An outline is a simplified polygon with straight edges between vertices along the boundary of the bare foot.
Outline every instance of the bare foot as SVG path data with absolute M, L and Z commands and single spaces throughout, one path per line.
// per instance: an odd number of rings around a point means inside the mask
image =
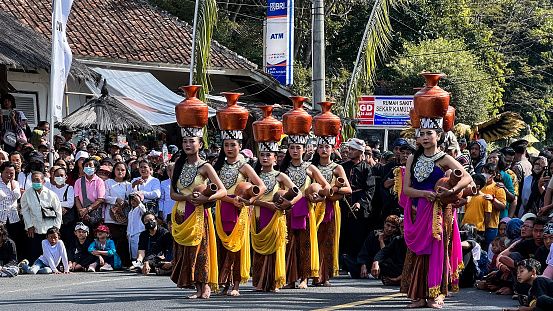
M 273 289 L 275 290 L 271 290 L 271 292 L 278 293 L 279 291 L 279 289 L 277 288 Z
M 240 296 L 240 294 L 238 290 L 234 290 L 234 288 L 229 294 L 228 292 L 228 296 Z
M 208 284 L 205 284 L 203 287 L 203 292 L 201 296 L 202 299 L 208 299 L 210 298 L 211 290 L 211 289 Z
M 196 299 L 200 296 L 197 294 L 192 294 L 194 295 L 187 296 L 186 299 Z
M 281 288 L 285 289 L 295 289 L 296 287 L 295 288 L 295 283 L 290 283 L 285 286 Z
M 513 293 L 513 289 L 509 287 L 503 287 L 497 291 L 496 294 L 503 295 L 512 295 Z
M 326 281 L 323 283 L 321 284 L 326 287 L 330 287 L 331 286 L 330 282 Z
M 305 279 L 301 281 L 297 288 L 300 289 L 307 289 L 307 279 Z
M 439 296 L 435 298 L 435 302 L 437 302 L 437 303 L 442 305 L 444 304 L 444 300 L 445 298 L 443 294 L 440 294 Z
M 227 295 L 229 288 L 230 287 L 224 287 L 223 290 L 216 294 L 219 296 L 222 296 Z
M 426 305 L 431 308 L 437 309 L 441 309 L 443 305 L 443 300 L 439 301 L 441 300 L 437 298 L 433 299 L 428 299 Z
M 420 299 L 413 301 L 414 302 L 410 304 L 406 307 L 409 308 L 420 308 L 426 306 L 426 300 L 424 299 Z

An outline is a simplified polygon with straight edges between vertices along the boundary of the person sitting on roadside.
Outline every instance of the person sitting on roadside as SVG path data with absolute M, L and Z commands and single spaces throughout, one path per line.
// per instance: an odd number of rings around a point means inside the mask
M 399 229 L 399 216 L 391 215 L 386 218 L 383 230 L 376 230 L 370 233 L 364 242 L 356 260 L 347 254 L 341 255 L 342 262 L 351 277 L 355 279 L 360 278 L 372 278 L 367 267 L 371 265 L 377 252 L 379 251 L 391 242 L 393 237 L 394 237 Z
M 88 250 L 91 254 L 97 257 L 96 261 L 89 265 L 88 270 L 90 272 L 95 272 L 98 265 L 100 266 L 100 271 L 110 271 L 121 268 L 121 260 L 119 256 L 116 251 L 115 244 L 109 237 L 110 232 L 108 227 L 104 225 L 100 225 L 95 229 L 96 237 L 89 247 Z
M 153 263 L 154 268 L 156 263 L 144 261 L 144 258 L 150 255 L 152 250 L 156 245 L 157 243 L 162 241 L 169 232 L 164 228 L 158 225 L 156 218 L 154 214 L 150 212 L 146 212 L 142 217 L 142 222 L 144 225 L 145 230 L 141 233 L 138 239 L 138 257 L 136 257 L 136 265 L 130 268 L 132 270 L 139 268 L 141 268 L 142 273 L 145 275 L 149 273 L 151 269 L 150 264 Z
M 541 264 L 536 260 L 531 258 L 523 260 L 517 264 L 517 278 L 521 284 L 525 284 L 529 290 L 525 292 L 528 295 L 520 295 L 524 298 L 519 299 L 520 306 L 516 309 L 503 309 L 503 311 L 516 311 L 514 310 L 523 311 L 534 310 L 538 311 L 553 310 L 553 280 L 538 275 L 541 270 Z
M 16 246 L 13 240 L 10 239 L 8 235 L 8 231 L 5 223 L 0 222 L 0 277 L 12 277 L 17 276 L 19 272 L 19 268 L 17 266 L 17 255 Z
M 61 260 L 63 264 L 63 273 L 71 273 L 69 267 L 68 259 L 65 246 L 62 240 L 60 240 L 60 233 L 58 227 L 50 227 L 46 233 L 46 239 L 42 241 L 42 246 L 43 254 L 36 260 L 32 266 L 28 266 L 28 261 L 24 260 L 21 268 L 25 273 L 32 274 L 62 274 L 58 269 Z
M 388 286 L 399 285 L 402 279 L 402 273 L 406 255 L 407 247 L 404 236 L 404 230 L 403 219 L 400 219 L 400 229 L 401 235 L 393 238 L 390 243 L 383 248 L 375 255 L 371 270 L 371 275 L 375 278 L 381 278 L 383 284 Z
M 157 223 L 154 213 L 147 213 L 143 215 L 142 220 L 146 230 L 141 233 L 139 238 L 137 263 L 143 263 L 141 271 L 146 276 L 153 268 L 157 267 L 158 263 L 164 261 L 165 255 L 172 246 L 172 240 L 169 231 Z
M 80 222 L 76 224 L 74 229 L 75 239 L 73 239 L 68 249 L 68 253 L 69 267 L 70 271 L 83 271 L 91 264 L 96 261 L 96 257 L 89 252 L 88 248 L 93 241 L 89 236 L 89 228 L 84 223 Z

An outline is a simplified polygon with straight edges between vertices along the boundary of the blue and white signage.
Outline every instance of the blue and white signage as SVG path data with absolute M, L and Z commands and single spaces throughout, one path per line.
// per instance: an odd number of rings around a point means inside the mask
M 268 0 L 267 17 L 267 23 L 265 43 L 265 48 L 266 70 L 283 85 L 293 84 L 293 51 L 294 33 L 293 0 Z

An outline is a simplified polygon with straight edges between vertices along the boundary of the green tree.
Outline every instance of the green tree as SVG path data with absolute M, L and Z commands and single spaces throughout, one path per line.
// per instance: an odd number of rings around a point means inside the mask
M 456 118 L 457 122 L 472 124 L 483 121 L 489 117 L 489 113 L 493 110 L 493 99 L 502 91 L 492 83 L 492 77 L 479 65 L 480 61 L 476 55 L 467 49 L 462 39 L 449 39 L 440 38 L 424 40 L 418 43 L 404 43 L 403 52 L 386 65 L 390 70 L 391 77 L 397 82 L 391 88 L 392 94 L 414 94 L 413 86 L 425 86 L 424 79 L 418 75 L 422 72 L 441 72 L 448 75 L 441 79 L 439 85 L 445 90 L 451 93 L 451 99 L 450 103 L 456 110 Z M 448 51 L 458 51 L 452 54 Z

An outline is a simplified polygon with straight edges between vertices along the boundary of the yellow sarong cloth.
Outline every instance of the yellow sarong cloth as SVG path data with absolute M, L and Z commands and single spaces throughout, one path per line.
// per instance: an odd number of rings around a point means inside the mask
M 330 203 L 333 205 L 334 213 L 334 223 L 335 227 L 334 244 L 333 252 L 334 254 L 334 260 L 333 264 L 334 270 L 334 276 L 339 275 L 339 241 L 341 225 L 341 213 L 338 201 L 334 201 Z M 316 227 L 317 233 L 319 226 L 323 221 L 325 214 L 327 200 L 323 201 L 316 204 L 314 211 L 316 222 Z
M 276 288 L 279 288 L 285 285 L 286 277 L 285 258 L 287 238 L 286 218 L 283 215 L 283 211 L 276 211 L 268 225 L 257 234 L 255 224 L 251 224 L 251 240 L 253 249 L 258 253 L 262 255 L 268 255 L 276 253 L 275 268 L 275 276 Z M 257 219 L 255 207 L 252 212 L 252 220 Z
M 310 242 L 311 246 L 310 250 L 311 260 L 311 277 L 319 277 L 319 270 L 320 266 L 319 257 L 318 243 L 317 232 L 317 221 L 315 217 L 315 208 L 311 202 L 308 202 L 309 210 L 309 220 Z
M 204 223 L 204 205 L 196 206 L 194 211 L 182 224 L 178 224 L 175 219 L 177 211 L 182 214 L 184 213 L 186 201 L 179 201 L 174 205 L 171 217 L 172 219 L 172 233 L 175 240 L 179 244 L 185 246 L 196 246 L 201 242 Z M 209 248 L 208 252 L 209 256 L 209 279 L 208 284 L 214 292 L 218 293 L 218 275 L 217 252 L 214 227 L 211 213 L 208 212 L 208 240 Z
M 223 227 L 220 215 L 221 202 L 219 199 L 216 204 L 216 227 L 217 233 L 224 247 L 231 252 L 237 252 L 241 250 L 240 258 L 241 264 L 240 271 L 242 284 L 246 284 L 249 279 L 250 275 L 251 260 L 250 255 L 250 220 L 247 206 L 245 206 L 241 209 L 238 220 L 233 230 L 230 235 L 227 235 L 223 229 Z

